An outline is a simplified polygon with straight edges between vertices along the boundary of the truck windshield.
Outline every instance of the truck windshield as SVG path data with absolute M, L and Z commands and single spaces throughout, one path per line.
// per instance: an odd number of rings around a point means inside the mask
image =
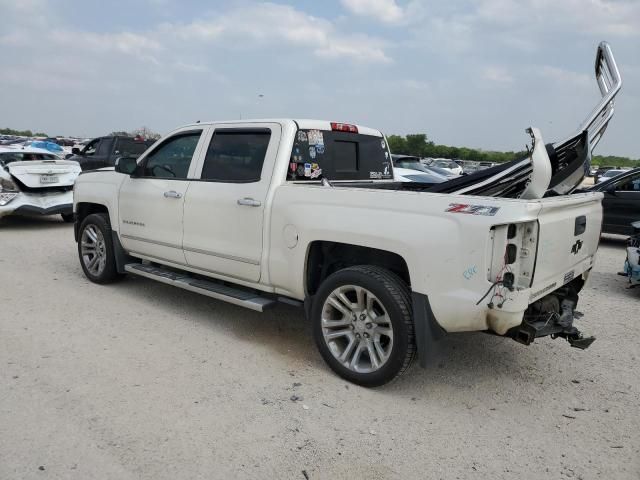
M 383 137 L 339 131 L 302 129 L 297 132 L 291 155 L 287 180 L 317 180 L 324 178 L 331 180 L 352 180 L 393 179 L 389 150 Z

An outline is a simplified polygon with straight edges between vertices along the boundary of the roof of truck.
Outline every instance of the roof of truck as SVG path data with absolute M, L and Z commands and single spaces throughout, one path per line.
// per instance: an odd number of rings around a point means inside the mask
M 190 124 L 189 126 L 220 124 L 226 124 L 233 125 L 237 124 L 264 123 L 278 123 L 282 124 L 290 122 L 295 122 L 300 129 L 307 130 L 315 129 L 320 130 L 331 131 L 332 129 L 331 123 L 343 123 L 356 126 L 359 134 L 370 135 L 380 137 L 382 137 L 382 133 L 378 130 L 356 124 L 334 120 L 295 119 L 291 118 L 269 118 L 265 119 L 243 119 L 223 121 L 209 121 Z

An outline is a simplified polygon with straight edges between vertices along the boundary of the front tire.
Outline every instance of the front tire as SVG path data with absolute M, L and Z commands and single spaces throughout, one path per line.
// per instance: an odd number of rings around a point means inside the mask
M 321 285 L 314 300 L 311 316 L 315 342 L 326 363 L 340 376 L 351 382 L 368 387 L 380 386 L 394 379 L 408 369 L 415 354 L 414 327 L 409 289 L 405 282 L 392 272 L 376 266 L 363 265 L 343 269 L 329 276 Z
M 113 246 L 111 229 L 107 215 L 102 213 L 88 215 L 82 222 L 79 230 L 78 253 L 80 262 L 83 270 L 87 278 L 94 283 L 103 284 L 114 282 L 122 276 L 117 271 Z

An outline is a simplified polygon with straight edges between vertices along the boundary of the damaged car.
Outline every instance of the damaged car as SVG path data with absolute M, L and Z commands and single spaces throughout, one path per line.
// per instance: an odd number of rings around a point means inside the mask
M 74 183 L 81 170 L 79 164 L 74 161 L 63 160 L 48 150 L 30 147 L 20 148 L 0 147 L 0 218 L 9 215 L 33 214 L 38 215 L 60 215 L 65 222 L 73 222 L 73 189 Z
M 613 115 L 614 101 L 622 82 L 608 43 L 598 47 L 595 72 L 602 98 L 576 132 L 557 142 L 546 144 L 537 128 L 528 129 L 532 143 L 525 158 L 443 182 L 398 181 L 386 137 L 377 129 L 338 121 L 303 119 L 236 120 L 190 123 L 166 135 L 138 158 L 120 157 L 114 168 L 87 172 L 79 177 L 74 191 L 75 233 L 79 262 L 88 280 L 105 285 L 128 273 L 261 312 L 280 302 L 301 307 L 310 323 L 316 346 L 329 367 L 346 380 L 365 386 L 379 386 L 405 372 L 416 355 L 423 367 L 430 362 L 438 340 L 446 333 L 486 331 L 528 344 L 540 337 L 564 338 L 573 347 L 585 349 L 595 340 L 574 326 L 578 296 L 592 270 L 600 238 L 603 193 L 575 193 L 590 168 L 591 155 Z

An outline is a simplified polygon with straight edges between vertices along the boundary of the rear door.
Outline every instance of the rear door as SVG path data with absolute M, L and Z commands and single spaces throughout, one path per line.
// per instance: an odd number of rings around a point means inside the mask
M 163 141 L 140 160 L 137 172 L 123 182 L 119 194 L 119 224 L 120 238 L 124 247 L 129 251 L 146 256 L 161 262 L 167 262 L 185 265 L 185 258 L 182 248 L 184 199 L 197 162 L 198 153 L 202 147 L 203 128 L 187 128 L 178 131 Z
M 202 162 L 186 195 L 184 209 L 184 233 L 183 246 L 187 263 L 193 267 L 231 277 L 256 282 L 260 279 L 263 242 L 263 224 L 268 192 L 281 136 L 281 125 L 273 123 L 254 123 L 237 128 L 232 126 L 218 125 L 210 132 Z
M 631 234 L 633 230 L 629 224 L 640 219 L 640 171 L 634 174 L 626 177 L 613 184 L 613 190 L 604 192 L 605 196 L 603 200 L 604 215 L 603 230 L 608 233 Z

